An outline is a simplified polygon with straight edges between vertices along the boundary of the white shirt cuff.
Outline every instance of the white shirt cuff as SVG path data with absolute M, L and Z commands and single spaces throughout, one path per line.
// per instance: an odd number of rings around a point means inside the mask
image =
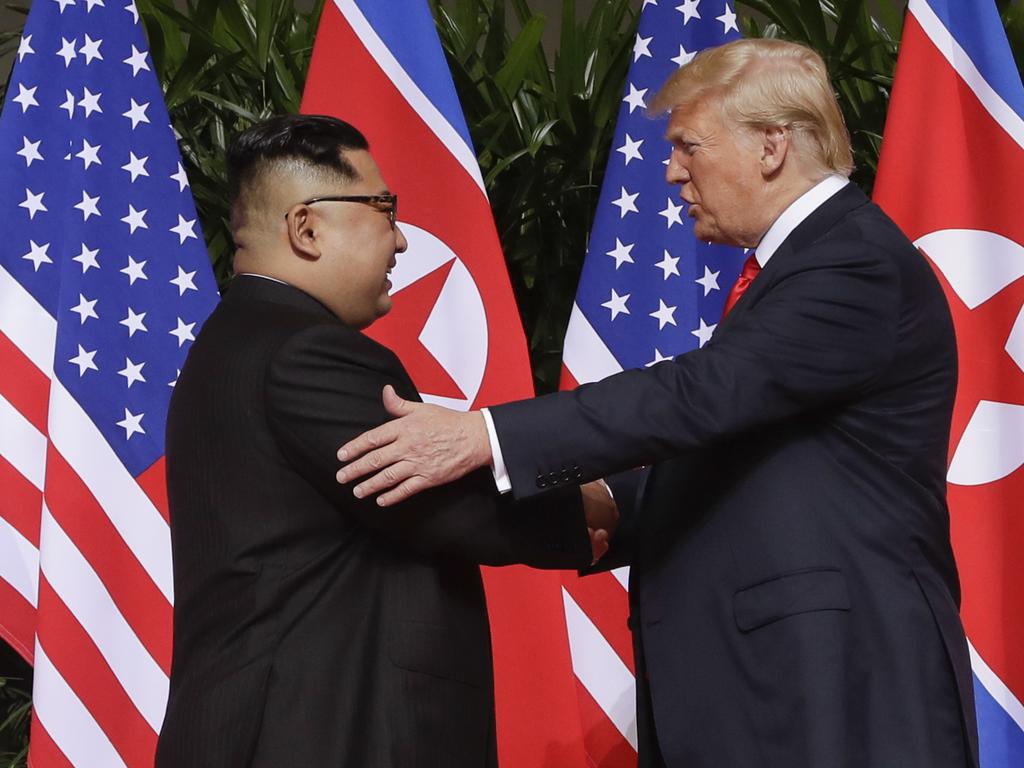
M 501 494 L 509 493 L 512 489 L 511 481 L 504 462 L 493 421 L 488 408 L 481 409 L 488 435 L 492 458 L 491 469 L 497 489 Z

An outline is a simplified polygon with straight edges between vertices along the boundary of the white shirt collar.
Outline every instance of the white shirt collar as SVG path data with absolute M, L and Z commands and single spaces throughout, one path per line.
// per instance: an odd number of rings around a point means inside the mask
M 755 252 L 758 263 L 763 268 L 787 237 L 807 218 L 817 209 L 849 183 L 847 178 L 833 173 L 819 182 L 790 204 L 778 217 L 769 228 L 756 248 Z
M 242 275 L 256 277 L 285 285 L 290 285 L 287 283 L 279 279 L 265 275 L 260 274 L 256 273 L 237 273 L 238 275 Z

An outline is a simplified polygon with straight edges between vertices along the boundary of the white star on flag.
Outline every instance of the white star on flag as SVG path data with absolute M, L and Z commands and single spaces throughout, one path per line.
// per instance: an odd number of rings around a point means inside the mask
M 133 77 L 143 70 L 150 71 L 146 58 L 148 51 L 139 51 L 133 43 L 131 46 L 132 55 L 123 61 L 123 63 L 131 66 L 133 71 Z
M 35 97 L 37 86 L 30 88 L 26 88 L 22 83 L 18 83 L 19 94 L 11 100 L 17 103 L 22 107 L 22 112 L 25 113 L 29 107 L 35 106 L 39 106 L 38 102 Z
M 93 40 L 86 34 L 84 43 L 80 46 L 79 51 L 86 59 L 86 65 L 90 64 L 95 59 L 103 60 L 103 57 L 99 50 L 102 40 Z
M 129 211 L 127 215 L 120 220 L 126 223 L 130 226 L 130 234 L 134 233 L 136 229 L 141 228 L 148 229 L 148 225 L 144 222 L 144 217 L 149 209 L 138 211 L 129 203 Z
M 32 35 L 31 34 L 21 38 L 17 54 L 19 63 L 23 60 L 26 55 L 34 54 L 35 52 L 31 45 L 31 41 Z
M 169 177 L 179 184 L 179 192 L 184 191 L 185 188 L 189 186 L 185 171 L 180 161 L 179 160 L 177 172 Z
M 83 220 L 88 220 L 90 216 L 94 215 L 98 216 L 101 215 L 98 206 L 100 199 L 98 195 L 95 197 L 90 197 L 84 189 L 82 195 L 82 201 L 72 207 L 81 211 L 83 215 Z
M 86 0 L 87 6 L 87 13 L 91 12 L 95 6 L 105 7 L 104 0 Z
M 616 270 L 624 263 L 634 263 L 631 252 L 635 244 L 625 245 L 616 237 L 616 246 L 613 250 L 608 251 L 606 255 L 613 257 L 616 263 L 615 266 Z
M 52 264 L 53 262 L 48 254 L 48 250 L 50 243 L 45 243 L 41 245 L 36 244 L 35 240 L 30 240 L 30 252 L 21 257 L 32 262 L 34 267 L 34 271 L 38 272 L 40 266 L 44 263 Z
M 634 63 L 642 57 L 651 57 L 652 55 L 649 49 L 649 46 L 654 36 L 645 38 L 641 37 L 638 35 L 635 42 L 633 51 L 634 57 Z
M 127 307 L 127 316 L 118 323 L 128 328 L 129 338 L 133 337 L 137 331 L 148 332 L 148 328 L 144 324 L 144 319 L 147 312 L 135 313 L 131 307 Z
M 41 141 L 30 142 L 27 137 L 23 137 L 23 148 L 16 153 L 24 158 L 26 162 L 26 167 L 30 167 L 33 161 L 38 160 L 44 160 L 43 156 L 39 152 Z
M 674 204 L 671 198 L 667 198 L 667 207 L 658 213 L 666 219 L 666 225 L 669 229 L 675 224 L 683 224 L 681 216 L 683 206 Z
M 684 26 L 692 19 L 700 19 L 701 17 L 698 8 L 700 0 L 683 0 L 683 4 L 676 7 L 676 10 L 683 14 L 683 22 Z
M 82 271 L 84 275 L 90 268 L 100 268 L 96 257 L 99 253 L 99 249 L 89 249 L 85 243 L 81 243 L 81 251 L 79 255 L 73 257 L 73 261 L 79 262 L 82 266 Z
M 699 318 L 699 328 L 691 331 L 691 334 L 697 337 L 699 342 L 699 346 L 702 347 L 709 341 L 714 332 L 717 327 L 717 323 L 709 326 L 704 322 L 703 318 Z
M 194 232 L 195 219 L 187 220 L 179 214 L 178 217 L 178 224 L 174 227 L 170 228 L 170 231 L 178 235 L 180 240 L 180 244 L 184 243 L 187 238 L 198 238 Z
M 672 257 L 668 250 L 663 250 L 663 259 L 655 264 L 654 266 L 663 270 L 663 279 L 666 280 L 672 275 L 679 276 L 678 263 L 681 257 Z
M 69 119 L 73 119 L 73 116 L 76 105 L 75 98 L 70 90 L 65 90 L 66 95 L 65 100 L 58 108 L 67 110 Z
M 720 271 L 711 272 L 710 268 L 705 264 L 703 277 L 696 279 L 695 282 L 703 286 L 705 297 L 709 294 L 711 290 L 719 290 L 719 286 L 717 281 Z
M 650 313 L 649 316 L 658 320 L 659 324 L 659 330 L 663 329 L 666 324 L 677 325 L 674 317 L 674 313 L 677 308 L 676 306 L 667 306 L 663 300 L 659 298 L 659 309 Z
M 147 262 L 145 260 L 136 262 L 129 254 L 128 259 L 128 265 L 119 271 L 129 277 L 129 285 L 134 285 L 135 281 L 139 279 L 145 280 L 149 278 L 143 271 Z
M 629 93 L 623 98 L 623 102 L 628 103 L 630 115 L 636 108 L 646 108 L 647 105 L 644 97 L 649 89 L 637 89 L 631 82 L 629 85 Z
M 151 123 L 145 112 L 150 104 L 148 102 L 140 104 L 133 99 L 130 99 L 131 105 L 130 109 L 121 116 L 131 119 L 132 125 L 133 131 L 140 122 Z
M 137 157 L 131 150 L 129 162 L 120 168 L 130 173 L 131 177 L 131 182 L 134 182 L 138 176 L 150 176 L 145 167 L 148 157 Z
M 62 38 L 62 47 L 56 54 L 64 59 L 66 68 L 70 67 L 71 61 L 77 57 L 76 46 L 76 39 L 69 40 L 65 38 Z
M 736 22 L 737 16 L 726 2 L 723 14 L 717 17 L 716 20 L 721 22 L 724 27 L 723 34 L 731 31 L 738 31 L 737 20 Z
M 178 275 L 168 282 L 178 287 L 179 291 L 179 295 L 183 295 L 188 290 L 197 290 L 194 281 L 195 271 L 190 272 L 186 272 L 178 265 Z
M 59 6 L 60 13 L 63 14 L 64 10 L 69 6 L 76 5 L 76 0 L 54 0 Z
M 144 416 L 143 413 L 137 414 L 133 414 L 125 407 L 125 418 L 117 423 L 117 426 L 122 427 L 126 431 L 125 439 L 130 439 L 135 433 L 145 434 L 145 430 L 141 426 L 141 421 Z
M 26 188 L 26 199 L 18 205 L 28 210 L 30 219 L 34 219 L 35 214 L 41 211 L 45 212 L 48 210 L 42 201 L 45 191 L 37 194 Z
M 87 118 L 94 112 L 104 112 L 99 105 L 99 98 L 103 94 L 99 92 L 94 94 L 86 87 L 83 87 L 83 95 L 76 105 L 82 107 Z M 68 93 L 69 99 L 72 95 Z
M 118 374 L 125 377 L 129 390 L 133 384 L 137 382 L 147 382 L 141 372 L 145 363 L 133 363 L 130 358 L 125 357 L 125 366 Z
M 187 341 L 194 341 L 194 336 L 192 330 L 195 326 L 195 322 L 186 324 L 179 316 L 177 319 L 177 327 L 168 332 L 178 339 L 178 346 L 180 347 Z
M 92 370 L 97 371 L 99 370 L 94 360 L 97 350 L 87 351 L 79 344 L 77 355 L 67 362 L 79 366 L 79 376 L 82 377 L 87 370 Z
M 625 156 L 625 164 L 628 165 L 633 159 L 642 160 L 643 158 L 640 152 L 640 147 L 643 143 L 643 139 L 635 141 L 627 134 L 625 136 L 625 143 L 620 147 L 615 150 Z
M 630 314 L 628 307 L 626 305 L 627 300 L 630 298 L 630 294 L 619 296 L 613 288 L 611 291 L 611 298 L 606 302 L 600 305 L 611 310 L 611 319 L 613 320 L 620 314 Z
M 624 218 L 628 212 L 638 212 L 635 202 L 640 194 L 636 193 L 631 194 L 626 191 L 625 187 L 622 187 L 619 199 L 612 201 L 612 204 L 620 208 L 620 218 Z
M 98 319 L 99 317 L 95 310 L 98 299 L 87 300 L 84 295 L 79 294 L 79 302 L 77 306 L 71 308 L 70 311 L 77 313 L 80 317 L 80 324 L 84 324 L 89 318 Z
M 679 45 L 679 55 L 670 59 L 678 66 L 681 67 L 689 63 L 695 56 L 697 52 L 687 52 L 684 47 L 685 46 Z
M 102 164 L 97 152 L 101 149 L 101 145 L 92 146 L 87 139 L 83 139 L 83 146 L 80 152 L 76 153 L 75 157 L 82 159 L 84 163 L 84 167 L 88 169 L 92 163 Z

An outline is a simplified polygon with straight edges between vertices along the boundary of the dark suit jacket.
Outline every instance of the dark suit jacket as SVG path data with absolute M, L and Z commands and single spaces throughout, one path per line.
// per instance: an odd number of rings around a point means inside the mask
M 383 384 L 392 383 L 405 398 L 419 399 L 397 358 L 382 346 L 341 324 L 327 309 L 298 289 L 245 275 L 236 280 L 197 338 L 176 386 L 168 417 L 167 462 L 175 577 L 174 648 L 168 709 L 158 747 L 159 768 L 286 766 L 300 768 L 482 768 L 496 765 L 492 674 L 487 616 L 478 565 L 523 562 L 542 567 L 577 567 L 590 561 L 589 541 L 576 488 L 552 504 L 500 505 L 488 471 L 399 507 L 383 510 L 335 483 L 337 445 L 388 419 L 380 401 Z
M 629 371 L 571 392 L 491 410 L 515 494 L 527 496 L 564 484 L 654 462 L 638 511 L 626 523 L 631 545 L 620 559 L 631 562 L 631 621 L 636 645 L 641 765 L 680 768 L 959 768 L 977 763 L 970 665 L 958 613 L 959 585 L 949 538 L 944 476 L 956 376 L 956 351 L 949 309 L 928 264 L 884 214 L 851 184 L 820 207 L 789 236 L 704 348 L 646 370 Z

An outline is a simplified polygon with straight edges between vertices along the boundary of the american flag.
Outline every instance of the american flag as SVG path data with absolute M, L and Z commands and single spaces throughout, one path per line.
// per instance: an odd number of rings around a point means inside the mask
M 1024 173 L 1024 87 L 993 0 L 909 0 L 875 191 L 876 199 L 931 261 L 945 289 L 955 323 L 960 361 L 957 399 L 954 409 L 947 479 L 951 534 L 962 586 L 962 617 L 970 645 L 982 768 L 1008 768 L 1024 765 L 1024 569 L 1020 554 L 1024 544 L 1024 251 L 1024 222 L 1020 214 L 1020 181 Z
M 166 701 L 171 651 L 172 577 L 163 465 L 165 414 L 172 388 L 190 344 L 218 297 L 191 194 L 134 3 L 120 0 L 37 0 L 26 23 L 0 122 L 0 573 L 0 634 L 35 666 L 30 761 L 33 766 L 151 766 Z
M 744 257 L 743 250 L 697 242 L 687 216 L 687 206 L 663 177 L 672 146 L 663 138 L 668 120 L 648 118 L 645 108 L 670 74 L 690 61 L 699 50 L 739 38 L 736 13 L 728 0 L 645 0 L 598 208 L 567 333 L 563 355 L 562 388 L 570 388 L 626 369 L 652 365 L 707 343 L 715 329 L 728 292 L 739 273 Z M 580 579 L 568 574 L 564 579 L 563 598 L 587 751 L 593 763 L 610 768 L 635 764 L 634 671 L 629 632 L 626 626 L 628 574 L 623 570 Z

